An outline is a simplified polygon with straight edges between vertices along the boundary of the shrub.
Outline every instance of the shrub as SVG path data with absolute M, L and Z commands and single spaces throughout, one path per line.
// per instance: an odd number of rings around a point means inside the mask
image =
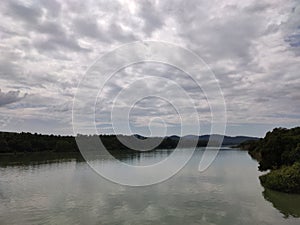
M 259 177 L 262 184 L 264 187 L 279 191 L 290 193 L 300 193 L 300 162 L 297 162 L 291 166 L 284 166 L 279 169 L 271 171 L 271 172 L 265 175 Z

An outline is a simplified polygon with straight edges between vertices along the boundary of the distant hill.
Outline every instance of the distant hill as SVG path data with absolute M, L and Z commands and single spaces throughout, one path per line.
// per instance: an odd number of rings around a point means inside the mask
M 244 136 L 224 136 L 216 134 L 212 134 L 214 135 L 203 135 L 199 136 L 195 135 L 187 135 L 182 137 L 181 139 L 183 139 L 186 143 L 193 140 L 193 141 L 197 140 L 202 143 L 206 143 L 205 144 L 209 141 L 210 138 L 210 136 L 212 141 L 216 141 L 221 140 L 222 136 L 223 138 L 222 146 L 237 146 L 241 144 L 242 143 L 249 141 L 256 141 L 260 139 L 258 137 Z M 180 140 L 180 136 L 174 135 L 165 137 L 166 140 L 166 138 L 173 141 L 178 141 Z M 142 135 L 135 134 L 134 136 L 140 139 L 145 139 L 148 137 L 140 136 Z
M 235 137 L 229 136 L 224 136 L 223 139 L 222 145 L 225 146 L 229 146 L 238 145 L 246 141 L 258 140 L 260 139 L 256 137 L 244 136 L 233 136 Z M 211 136 L 212 140 L 217 140 L 223 137 L 221 136 L 223 135 L 214 134 L 212 135 L 200 135 L 202 136 L 190 135 L 185 136 L 182 138 L 189 140 L 194 139 L 198 139 L 199 141 L 203 141 L 208 142 L 208 141 Z M 174 137 L 178 137 L 178 138 L 180 137 L 176 136 Z M 170 136 L 173 137 L 175 136 Z

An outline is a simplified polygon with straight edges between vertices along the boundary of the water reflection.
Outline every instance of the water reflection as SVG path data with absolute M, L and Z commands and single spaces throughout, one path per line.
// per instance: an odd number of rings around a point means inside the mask
M 58 163 L 75 161 L 76 162 L 84 162 L 85 160 L 80 153 L 59 153 L 43 152 L 45 153 L 15 154 L 0 155 L 0 167 L 15 166 L 41 165 L 43 164 Z M 148 152 L 131 152 L 126 154 L 118 152 L 113 152 L 112 156 L 117 159 L 128 164 L 137 165 L 142 165 L 144 166 L 149 164 L 156 163 L 162 160 L 170 155 L 174 151 L 167 149 L 165 150 L 160 150 Z M 95 157 L 95 161 L 99 160 L 104 161 L 108 160 L 100 154 Z
M 117 185 L 108 181 L 94 173 L 79 155 L 66 154 L 56 155 L 47 155 L 43 154 L 0 157 L 0 224 L 92 224 L 201 224 L 230 225 L 237 224 L 250 225 L 254 224 L 271 225 L 292 225 L 299 224 L 300 196 L 284 194 L 266 190 L 262 193 L 263 189 L 260 184 L 258 177 L 260 173 L 257 169 L 257 162 L 251 159 L 246 152 L 238 151 L 220 151 L 216 160 L 208 170 L 202 173 L 197 170 L 201 155 L 201 151 L 197 151 L 187 166 L 172 178 L 162 183 L 142 188 L 136 188 Z M 146 153 L 116 156 L 121 160 L 129 164 L 143 165 L 160 161 L 167 157 L 170 151 L 159 151 Z M 113 171 L 116 166 L 113 161 L 103 160 Z M 183 149 L 182 154 L 186 154 Z
M 134 165 L 145 166 L 154 164 L 159 162 L 168 157 L 173 151 L 174 150 L 165 149 L 163 150 L 158 150 L 146 152 L 141 152 L 135 151 L 137 152 L 132 152 L 129 154 L 127 154 L 113 153 L 112 156 L 120 161 L 130 165 Z M 102 161 L 104 160 L 100 158 L 94 160 Z
M 262 194 L 267 201 L 271 202 L 273 206 L 277 209 L 283 214 L 285 218 L 288 218 L 289 216 L 299 218 L 300 216 L 300 195 L 289 194 L 285 193 L 278 192 L 267 189 L 265 189 Z
M 55 163 L 69 162 L 74 161 L 79 162 L 83 162 L 84 160 L 81 155 L 82 154 L 76 153 L 56 153 L 46 152 L 44 153 L 32 153 L 28 154 L 28 153 L 14 155 L 14 154 L 1 155 L 0 158 L 0 167 L 19 166 L 39 165 Z

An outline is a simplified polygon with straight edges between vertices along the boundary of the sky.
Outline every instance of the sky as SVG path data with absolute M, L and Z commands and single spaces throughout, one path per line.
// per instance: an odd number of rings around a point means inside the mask
M 74 97 L 78 91 L 78 86 L 88 70 L 102 56 L 127 43 L 151 40 L 171 43 L 191 51 L 200 57 L 210 69 L 219 85 L 226 104 L 227 128 L 226 135 L 240 135 L 261 136 L 275 127 L 291 127 L 300 126 L 300 2 L 289 0 L 225 0 L 192 0 L 188 1 L 180 0 L 144 1 L 58 0 L 21 1 L 12 0 L 2 2 L 0 8 L 0 131 L 49 133 L 58 134 L 73 134 L 72 111 Z M 130 134 L 129 130 L 123 129 L 126 123 L 130 124 L 131 132 L 156 136 L 177 134 L 184 135 L 194 133 L 196 123 L 187 104 L 192 98 L 200 123 L 201 134 L 210 133 L 211 117 L 210 105 L 206 95 L 185 72 L 170 65 L 154 62 L 143 62 L 120 69 L 106 82 L 99 96 L 91 96 L 87 99 L 96 99 L 94 120 L 98 133 L 111 133 L 115 132 L 119 133 Z M 128 96 L 148 96 L 129 106 Z M 96 83 L 88 87 L 91 93 L 98 92 Z M 118 109 L 113 122 L 111 117 L 113 105 Z M 84 119 L 86 115 L 83 109 L 81 125 L 86 126 Z M 121 113 L 130 108 L 130 118 Z M 183 89 L 184 94 L 179 96 L 178 85 Z M 131 86 L 132 82 L 139 82 L 139 86 Z M 182 134 L 182 121 L 184 121 L 185 130 Z M 125 90 L 126 95 L 119 96 Z

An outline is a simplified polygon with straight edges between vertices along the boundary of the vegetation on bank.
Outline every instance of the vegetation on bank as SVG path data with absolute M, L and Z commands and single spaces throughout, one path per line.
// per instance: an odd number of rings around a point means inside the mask
M 300 162 L 297 162 L 290 166 L 283 166 L 279 169 L 274 170 L 269 173 L 265 175 L 260 176 L 260 180 L 263 185 L 267 188 L 279 191 L 290 193 L 300 193 Z
M 141 139 L 139 140 L 147 139 L 153 143 L 159 144 L 152 150 L 159 149 L 175 149 L 180 142 L 180 147 L 185 147 L 185 148 L 197 146 L 198 147 L 206 147 L 210 139 L 210 146 L 219 146 L 220 144 L 228 146 L 235 145 L 247 140 L 256 140 L 256 137 L 238 136 L 234 137 L 217 135 L 204 135 L 200 136 L 190 135 L 180 138 L 179 136 L 155 137 L 145 137 L 138 135 L 100 135 L 101 142 L 102 142 L 108 151 L 115 153 L 136 153 L 136 151 L 130 149 L 126 146 L 130 145 L 135 142 L 136 138 Z M 37 152 L 55 152 L 59 153 L 66 152 L 79 152 L 75 137 L 71 136 L 49 135 L 36 134 L 21 132 L 23 133 L 0 132 L 0 154 L 22 153 Z M 86 141 L 92 140 L 90 139 L 96 136 L 92 135 L 80 135 L 79 133 L 78 137 Z
M 260 181 L 264 187 L 279 191 L 290 193 L 300 193 L 300 127 L 296 127 L 291 129 L 281 128 L 275 128 L 272 132 L 268 132 L 264 138 L 260 140 L 241 144 L 240 147 L 247 150 L 251 156 L 259 161 L 259 169 L 262 171 L 270 170 L 269 173 L 260 177 Z
M 76 143 L 75 137 L 71 136 L 50 135 L 34 134 L 22 132 L 23 133 L 0 132 L 0 153 L 12 153 L 47 152 L 55 152 L 59 153 L 64 152 L 80 152 Z M 109 151 L 114 152 L 128 153 L 133 151 L 125 146 L 124 144 L 119 141 L 118 136 L 114 135 L 100 135 L 99 137 L 104 145 Z M 156 143 L 161 143 L 154 149 L 174 149 L 178 144 L 180 138 L 169 137 L 159 138 L 161 137 L 155 138 L 154 137 L 151 139 L 155 139 Z M 197 140 L 197 147 L 207 146 L 207 141 Z M 126 142 L 130 142 L 133 136 L 122 136 L 122 139 Z M 187 147 L 192 144 L 190 141 L 185 141 L 182 146 Z M 87 139 L 93 136 L 83 135 L 79 136 Z M 143 139 L 146 137 L 138 136 L 139 139 Z

